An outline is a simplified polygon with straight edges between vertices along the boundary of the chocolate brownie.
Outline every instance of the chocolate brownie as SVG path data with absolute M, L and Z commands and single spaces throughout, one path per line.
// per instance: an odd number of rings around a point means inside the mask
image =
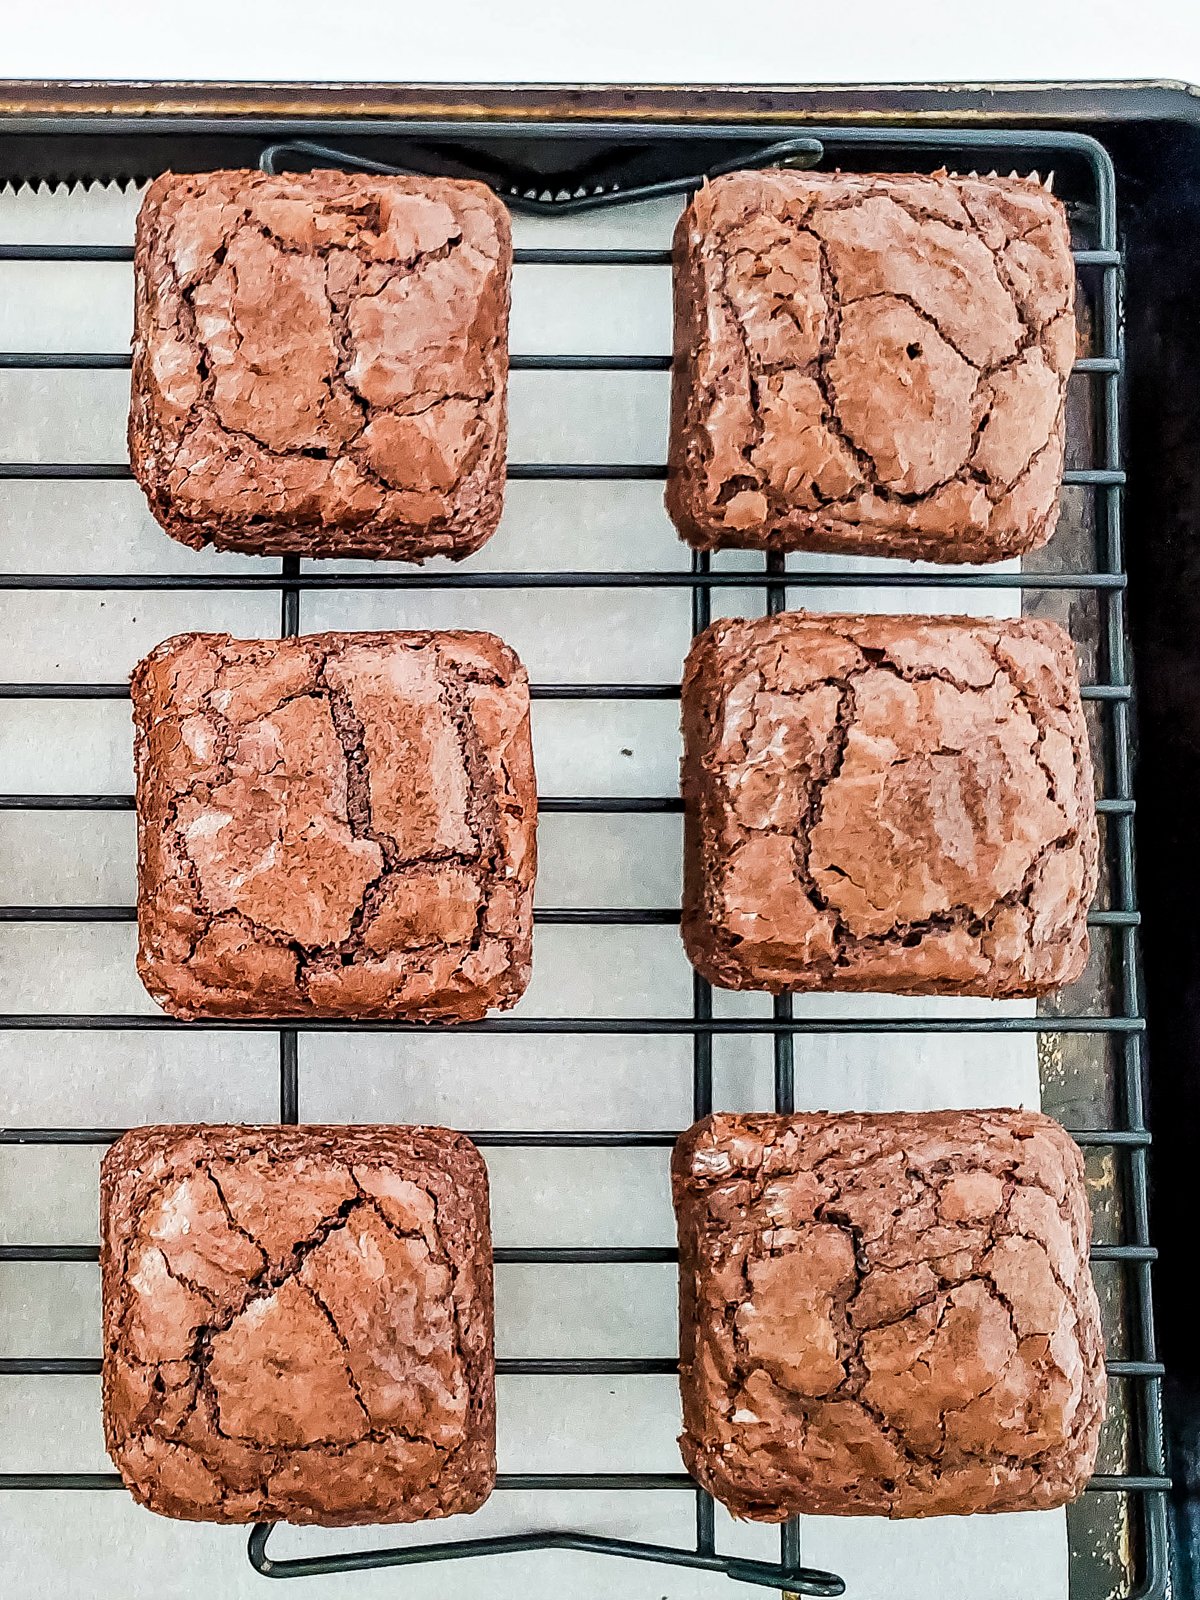
M 797 1514 L 879 1514 L 898 1517 L 1054 1508 L 1078 1496 L 1093 1469 L 1106 1397 L 1103 1340 L 1089 1263 L 1090 1223 L 1081 1155 L 1063 1129 L 1040 1113 L 1004 1110 L 889 1114 L 713 1115 L 681 1137 L 672 1162 L 679 1235 L 683 1459 L 694 1476 L 737 1515 L 772 1522 Z
M 969 562 L 993 561 L 1037 548 L 1053 533 L 1063 464 L 1065 384 L 1075 357 L 1074 266 L 1064 207 L 1032 180 L 757 171 L 724 176 L 701 188 L 683 214 L 675 236 L 676 292 L 675 353 L 668 509 L 685 538 L 698 548 L 805 549 Z
M 439 178 L 375 176 L 329 171 L 271 176 L 254 170 L 162 175 L 148 188 L 137 222 L 135 322 L 129 445 L 133 470 L 163 528 L 185 544 L 268 554 L 405 558 L 468 555 L 492 535 L 500 515 L 505 467 L 507 347 L 511 245 L 507 210 L 484 185 Z
M 682 692 L 685 835 L 683 934 L 690 959 L 714 984 L 766 990 L 877 990 L 897 993 L 1035 996 L 1075 980 L 1088 958 L 1087 912 L 1096 887 L 1098 849 L 1091 759 L 1070 639 L 1056 624 L 1039 621 L 797 614 L 719 621 L 696 638 L 687 661 Z
M 413 1521 L 474 1510 L 487 1498 L 496 1481 L 492 1268 L 486 1168 L 468 1139 L 438 1127 L 138 1127 L 108 1150 L 101 1169 L 104 1427 L 108 1450 L 137 1501 L 166 1516 L 229 1523 L 274 1519 L 331 1525 Z
M 321 633 L 284 640 L 239 641 L 220 634 L 182 634 L 158 646 L 133 672 L 139 855 L 139 973 L 153 997 L 176 1016 L 279 1017 L 296 1015 L 466 1021 L 515 1003 L 529 981 L 537 811 L 526 673 L 511 649 L 486 632 Z

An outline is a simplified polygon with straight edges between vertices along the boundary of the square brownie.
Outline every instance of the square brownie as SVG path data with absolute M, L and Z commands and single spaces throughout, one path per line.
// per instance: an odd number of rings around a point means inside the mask
M 1087 912 L 1096 887 L 1098 846 L 1091 758 L 1070 638 L 1046 621 L 797 614 L 716 622 L 693 641 L 682 689 L 685 837 L 683 935 L 690 959 L 714 984 L 766 990 L 873 990 L 897 993 L 1035 997 L 1077 979 L 1088 955 Z
M 702 188 L 684 211 L 675 236 L 675 346 L 668 509 L 682 535 L 694 546 L 845 552 L 957 562 L 992 562 L 1037 548 L 1053 533 L 1063 464 L 1065 387 L 1075 357 L 1074 266 L 1065 209 L 1039 182 L 1021 179 L 829 174 L 764 170 L 722 176 Z
M 153 997 L 175 1016 L 279 1017 L 300 1015 L 466 1021 L 515 1003 L 529 981 L 537 814 L 526 673 L 512 651 L 489 633 L 359 632 L 242 642 L 220 634 L 182 634 L 159 645 L 133 672 L 139 856 L 139 973 Z
M 413 1521 L 475 1510 L 496 1481 L 492 1266 L 486 1166 L 464 1136 L 440 1128 L 175 1126 L 134 1128 L 109 1148 L 101 1169 L 104 1429 L 109 1452 L 138 1503 L 167 1516 L 234 1524 L 273 1519 L 330 1525 Z
M 1089 1263 L 1090 1223 L 1081 1153 L 1059 1125 L 1037 1112 L 1000 1110 L 885 1114 L 715 1115 L 698 1123 L 678 1141 L 672 1165 L 679 1236 L 683 1457 L 692 1474 L 738 1516 L 774 1522 L 796 1514 L 877 1514 L 899 1517 L 1055 1508 L 1078 1496 L 1093 1470 L 1106 1397 L 1103 1340 Z
M 500 517 L 505 471 L 507 351 L 511 241 L 507 209 L 484 185 L 439 178 L 367 175 L 330 171 L 272 176 L 255 170 L 163 175 L 149 186 L 138 217 L 135 248 L 135 319 L 129 446 L 134 473 L 163 529 L 184 543 L 260 554 L 421 559 L 466 556 L 490 538 Z

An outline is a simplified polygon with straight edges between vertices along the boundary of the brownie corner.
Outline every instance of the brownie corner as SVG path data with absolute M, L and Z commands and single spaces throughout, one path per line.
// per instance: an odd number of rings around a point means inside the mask
M 161 244 L 162 235 L 155 231 L 155 224 L 160 214 L 170 201 L 189 180 L 189 176 L 169 169 L 157 175 L 149 182 L 142 195 L 135 220 L 135 261 L 142 260 Z M 196 181 L 193 174 L 191 181 Z
M 100 1182 L 102 1194 L 113 1200 L 137 1180 L 146 1166 L 153 1161 L 169 1160 L 173 1151 L 198 1131 L 197 1124 L 142 1124 L 128 1128 L 106 1148 L 100 1162 Z
M 671 1178 L 678 1194 L 682 1195 L 691 1191 L 700 1173 L 697 1164 L 701 1151 L 712 1143 L 717 1119 L 715 1114 L 711 1112 L 695 1121 L 678 1135 L 672 1148 L 671 1165 Z
M 494 673 L 505 690 L 528 693 L 528 673 L 523 662 L 515 650 L 496 634 L 486 629 L 451 629 L 435 634 L 442 655 L 452 670 L 469 677 L 471 668 L 482 662 L 488 670 Z
M 161 667 L 192 650 L 211 651 L 230 641 L 227 634 L 185 631 L 170 636 L 157 644 L 135 664 L 130 673 L 131 698 L 135 720 L 143 713 L 146 705 L 168 694 L 171 686 L 158 680 Z
M 739 643 L 747 643 L 767 625 L 775 622 L 774 616 L 757 618 L 717 618 L 692 637 L 689 644 L 684 663 L 681 689 L 682 713 L 685 718 L 693 708 L 702 691 L 719 682 L 723 666 L 730 653 L 738 648 Z
M 427 1125 L 420 1129 L 421 1136 L 428 1144 L 430 1155 L 439 1159 L 446 1171 L 454 1176 L 458 1195 L 466 1200 L 476 1214 L 482 1213 L 485 1223 L 488 1214 L 490 1183 L 488 1167 L 481 1150 L 474 1140 L 460 1131 L 441 1126 Z
M 720 923 L 711 914 L 701 874 L 695 865 L 700 846 L 692 846 L 685 862 L 685 885 L 680 927 L 681 938 L 688 961 L 703 980 L 713 987 L 728 990 L 760 989 L 764 992 L 773 992 L 768 981 L 764 979 L 739 955 L 737 946 Z M 685 797 L 690 796 L 690 785 L 685 783 Z
M 499 265 L 506 270 L 511 263 L 512 239 L 512 217 L 510 209 L 501 196 L 488 184 L 480 180 L 470 179 L 445 180 L 456 190 L 479 202 L 488 213 L 496 229 L 500 253 Z

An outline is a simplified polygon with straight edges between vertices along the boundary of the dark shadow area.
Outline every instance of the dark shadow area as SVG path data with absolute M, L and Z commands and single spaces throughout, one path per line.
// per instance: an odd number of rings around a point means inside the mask
M 1154 1287 L 1160 1345 L 1168 1376 L 1164 1406 L 1174 1507 L 1174 1582 L 1179 1596 L 1194 1597 L 1200 1577 L 1200 1350 L 1195 1329 L 1196 1158 L 1200 1140 L 1200 924 L 1195 916 L 1200 877 L 1197 813 L 1200 800 L 1200 128 L 1184 123 L 1123 130 L 1108 139 L 1117 160 L 1120 208 L 1127 252 L 1127 401 L 1129 483 L 1126 501 L 1130 610 L 1137 696 L 1136 829 L 1148 1016 L 1149 1118 L 1155 1140 L 1150 1168 L 1153 1233 L 1161 1254 Z

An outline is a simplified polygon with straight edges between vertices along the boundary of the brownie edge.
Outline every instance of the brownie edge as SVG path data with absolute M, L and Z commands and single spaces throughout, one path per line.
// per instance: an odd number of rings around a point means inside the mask
M 485 1501 L 496 1481 L 492 1266 L 486 1168 L 476 1148 L 462 1135 L 441 1128 L 187 1126 L 136 1128 L 110 1146 L 101 1167 L 101 1264 L 103 1299 L 103 1412 L 106 1446 L 135 1500 L 165 1516 L 232 1524 L 275 1519 L 332 1526 L 415 1521 L 472 1511 Z
M 697 1123 L 678 1140 L 671 1169 L 680 1247 L 682 1452 L 687 1469 L 736 1516 L 776 1523 L 796 1514 L 911 1517 L 1057 1508 L 1080 1495 L 1094 1467 L 1106 1397 L 1103 1336 L 1089 1262 L 1091 1225 L 1081 1153 L 1059 1124 L 1035 1111 L 993 1110 L 880 1114 L 714 1115 Z

